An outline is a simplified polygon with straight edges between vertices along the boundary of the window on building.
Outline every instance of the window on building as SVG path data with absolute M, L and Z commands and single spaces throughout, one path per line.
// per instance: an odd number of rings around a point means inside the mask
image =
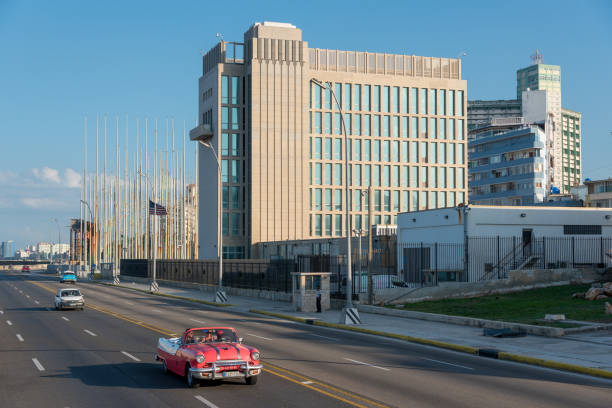
M 402 91 L 402 96 L 401 109 L 402 113 L 408 114 L 409 110 L 409 102 L 408 98 L 409 88 L 408 88 L 403 87 L 401 93 Z
M 334 159 L 337 160 L 342 160 L 343 155 L 342 150 L 342 139 L 337 138 L 335 139 L 334 140 Z
M 440 115 L 446 115 L 446 91 L 442 89 L 440 90 L 439 91 L 439 97 Z
M 364 85 L 363 106 L 363 110 L 366 111 L 371 111 L 371 86 L 369 85 Z
M 341 211 L 342 209 L 342 190 L 338 189 L 336 189 L 334 195 L 335 193 L 334 202 L 334 207 L 336 211 Z
M 418 118 L 416 117 L 411 117 L 411 137 L 413 138 L 417 138 L 419 137 L 418 132 Z
M 413 114 L 417 114 L 418 110 L 418 104 L 417 106 L 418 97 L 417 99 L 418 92 L 418 88 L 411 88 L 410 102 L 411 106 L 411 113 Z
M 427 89 L 423 88 L 420 89 L 419 100 L 419 113 L 422 114 L 427 114 Z
M 353 110 L 357 111 L 361 111 L 361 85 L 356 83 L 353 87 L 354 94 L 353 97 Z
M 342 164 L 338 163 L 336 164 L 334 164 L 334 185 L 342 185 Z
M 390 87 L 388 86 L 384 86 L 383 89 L 382 103 L 383 107 L 383 112 L 387 113 L 391 110 L 389 109 L 390 91 Z
M 345 84 L 344 95 L 344 109 L 348 111 L 350 111 L 352 107 L 351 103 L 352 101 L 351 95 L 352 85 L 350 84 Z
M 232 77 L 231 102 L 233 104 L 238 104 L 239 102 L 239 82 L 240 78 L 236 76 Z
M 361 135 L 361 114 L 354 114 L 353 129 L 353 134 L 358 136 Z
M 380 86 L 376 85 L 374 86 L 373 95 L 373 111 L 378 112 L 380 112 L 380 99 L 381 95 Z
M 222 76 L 221 79 L 221 103 L 224 104 L 228 104 L 229 102 L 229 77 L 227 76 Z

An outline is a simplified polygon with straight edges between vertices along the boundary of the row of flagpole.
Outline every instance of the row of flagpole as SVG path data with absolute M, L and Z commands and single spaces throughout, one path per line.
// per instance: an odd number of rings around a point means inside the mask
M 79 264 L 91 266 L 112 263 L 112 269 L 118 269 L 121 259 L 165 258 L 174 259 L 197 259 L 197 144 L 192 148 L 193 154 L 187 155 L 186 124 L 182 125 L 182 148 L 175 131 L 175 122 L 173 118 L 166 118 L 164 127 L 160 130 L 158 120 L 138 119 L 131 125 L 127 114 L 125 118 L 124 139 L 120 134 L 120 118 L 116 116 L 114 136 L 108 130 L 113 121 L 105 115 L 96 117 L 95 130 L 95 170 L 88 169 L 88 122 L 86 116 L 84 121 L 83 166 L 79 228 Z M 115 136 L 115 147 L 109 149 L 107 142 Z M 159 139 L 165 137 L 165 148 L 159 145 Z M 130 143 L 130 124 L 134 133 Z M 121 147 L 120 139 L 125 141 Z M 110 163 L 114 154 L 114 163 Z

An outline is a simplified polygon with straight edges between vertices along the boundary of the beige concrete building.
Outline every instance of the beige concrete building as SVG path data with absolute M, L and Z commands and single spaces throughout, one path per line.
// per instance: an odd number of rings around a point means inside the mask
M 571 187 L 581 184 L 581 120 L 582 114 L 568 109 L 562 108 L 562 133 L 561 137 L 562 143 L 562 160 L 560 164 L 562 167 L 562 191 L 569 192 Z
M 373 224 L 395 224 L 397 212 L 453 206 L 467 201 L 466 81 L 461 79 L 461 60 L 454 59 L 310 48 L 302 38 L 302 31 L 288 23 L 255 23 L 246 31 L 243 43 L 221 41 L 203 57 L 203 74 L 199 81 L 199 112 L 201 124 L 213 129 L 211 144 L 220 155 L 222 174 L 223 239 L 224 258 L 260 257 L 257 243 L 346 236 L 347 230 L 343 215 L 348 203 L 353 229 L 368 229 L 367 187 L 373 187 Z M 211 152 L 201 145 L 199 153 L 199 258 L 216 257 L 217 211 L 217 164 Z M 345 154 L 341 112 L 348 135 L 349 165 L 348 178 L 343 169 Z M 332 93 L 314 84 L 312 78 L 331 85 L 342 111 L 336 105 Z M 348 179 L 351 200 L 346 204 L 343 189 Z
M 605 207 L 612 208 L 612 177 L 607 179 L 599 180 L 588 180 L 584 183 L 587 187 L 587 198 L 586 202 L 587 206 L 592 207 Z

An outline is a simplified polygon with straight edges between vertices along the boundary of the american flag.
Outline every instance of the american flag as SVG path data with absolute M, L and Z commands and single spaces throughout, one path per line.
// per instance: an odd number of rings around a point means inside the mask
M 164 206 L 157 204 L 150 200 L 149 201 L 149 214 L 152 215 L 167 215 L 167 212 Z

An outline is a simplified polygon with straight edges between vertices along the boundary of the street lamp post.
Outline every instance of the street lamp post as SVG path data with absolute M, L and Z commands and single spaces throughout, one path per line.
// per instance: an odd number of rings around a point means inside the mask
M 150 284 L 150 292 L 158 292 L 158 285 L 156 281 L 156 264 L 157 242 L 157 218 L 154 218 L 154 226 L 153 252 L 152 280 Z M 149 183 L 151 190 L 155 196 L 155 200 L 154 204 L 157 210 L 157 202 L 156 191 L 153 187 L 148 175 L 139 170 L 138 174 L 143 178 L 144 176 Z M 148 215 L 150 219 L 150 209 Z M 157 214 L 154 215 L 157 217 Z
M 92 240 L 90 235 L 89 239 L 89 260 L 88 265 L 90 273 L 93 273 L 92 266 L 92 255 L 93 257 L 92 248 Z M 90 220 L 93 220 L 92 212 L 88 203 L 86 200 L 81 200 L 80 199 L 81 203 L 85 204 L 89 212 L 90 216 Z M 91 229 L 89 229 L 90 233 L 91 234 Z M 87 258 L 86 261 L 87 263 Z
M 218 178 L 217 182 L 218 194 L 218 214 L 217 231 L 219 276 L 219 280 L 218 289 L 215 298 L 215 302 L 220 303 L 227 303 L 227 298 L 223 290 L 222 282 L 223 274 L 223 253 L 222 255 L 223 247 L 222 222 L 222 171 L 219 157 L 210 142 L 200 140 L 199 143 L 209 149 L 212 153 L 217 163 L 218 171 Z
M 357 287 L 358 293 L 361 293 L 362 285 L 362 266 L 361 262 L 362 258 L 362 254 L 361 239 L 363 231 L 361 229 L 357 230 L 358 229 L 353 229 L 352 232 L 356 235 L 358 236 L 358 258 L 357 267 L 358 269 L 356 274 L 358 281 Z
M 340 114 L 341 120 L 341 124 L 344 137 L 344 177 L 345 199 L 346 230 L 347 240 L 347 269 L 346 304 L 344 310 L 342 322 L 346 324 L 360 324 L 361 322 L 356 308 L 353 307 L 352 300 L 352 270 L 351 247 L 351 228 L 349 206 L 349 193 L 350 195 L 348 175 L 349 175 L 348 166 L 349 159 L 348 154 L 348 137 L 342 108 L 335 93 L 329 83 L 325 83 L 315 78 L 311 78 L 311 82 L 323 89 L 328 89 L 333 98 Z

